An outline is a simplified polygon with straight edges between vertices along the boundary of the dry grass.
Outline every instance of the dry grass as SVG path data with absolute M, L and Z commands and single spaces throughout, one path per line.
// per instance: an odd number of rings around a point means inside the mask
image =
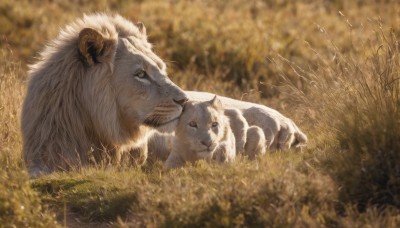
M 9 51 L 2 50 L 0 62 L 0 125 L 0 162 L 1 166 L 0 173 L 0 225 L 6 227 L 37 227 L 56 226 L 55 215 L 48 211 L 46 205 L 41 205 L 40 198 L 37 193 L 31 187 L 28 176 L 22 165 L 22 161 L 20 155 L 21 147 L 21 142 L 19 126 L 20 106 L 22 101 L 24 88 L 22 81 L 22 74 L 20 65 L 10 61 L 11 57 Z
M 399 42 L 400 36 L 400 6 L 398 1 L 346 1 L 342 0 L 324 1 L 249 1 L 235 0 L 228 3 L 221 1 L 130 1 L 116 0 L 91 2 L 79 0 L 69 1 L 15 1 L 0 0 L 0 165 L 0 225 L 7 227 L 49 227 L 55 220 L 64 225 L 109 225 L 122 227 L 142 225 L 168 227 L 194 226 L 209 227 L 245 226 L 356 227 L 395 227 L 400 225 L 400 165 L 400 121 L 400 56 Z M 144 22 L 157 53 L 168 62 L 170 78 L 183 88 L 209 91 L 229 96 L 266 104 L 293 118 L 312 140 L 303 153 L 287 152 L 270 154 L 254 161 L 238 160 L 233 165 L 219 166 L 200 162 L 195 166 L 164 173 L 160 162 L 137 169 L 116 170 L 86 169 L 78 173 L 59 173 L 29 181 L 20 158 L 21 144 L 19 114 L 25 88 L 26 65 L 34 61 L 32 57 L 64 24 L 85 13 L 99 10 L 119 13 L 135 21 L 140 20 Z

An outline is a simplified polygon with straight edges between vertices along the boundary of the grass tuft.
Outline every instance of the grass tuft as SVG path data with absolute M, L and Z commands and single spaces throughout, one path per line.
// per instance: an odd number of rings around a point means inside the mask
M 375 40 L 371 42 L 358 38 L 354 40 L 365 45 L 365 55 L 357 56 L 345 56 L 333 47 L 335 59 L 331 60 L 322 55 L 317 63 L 318 67 L 315 71 L 305 70 L 293 63 L 284 59 L 290 66 L 312 85 L 313 89 L 305 92 L 294 89 L 301 104 L 308 108 L 307 112 L 315 112 L 317 117 L 309 120 L 315 123 L 320 133 L 318 145 L 326 154 L 324 168 L 336 181 L 340 190 L 339 195 L 340 203 L 355 203 L 362 212 L 370 205 L 378 207 L 400 206 L 400 166 L 398 162 L 400 158 L 400 121 L 400 83 L 399 79 L 400 65 L 398 36 L 392 31 L 384 31 L 377 26 Z
M 0 224 L 7 225 L 7 227 L 56 227 L 57 225 L 54 214 L 48 211 L 47 206 L 42 205 L 39 195 L 31 187 L 27 173 L 18 165 L 16 165 L 11 156 L 4 156 L 4 154 L 0 157 L 0 161 L 3 167 L 0 171 Z
M 343 150 L 334 161 L 337 165 L 342 164 L 336 171 L 337 178 L 342 187 L 341 196 L 342 200 L 356 202 L 363 211 L 369 203 L 381 206 L 386 205 L 400 206 L 400 151 L 400 83 L 399 79 L 400 65 L 400 52 L 398 38 L 394 33 L 381 35 L 381 45 L 375 48 L 375 53 L 367 60 L 365 69 L 360 69 L 358 81 L 353 91 L 349 92 L 347 99 L 343 101 L 348 113 L 340 116 L 337 135 L 340 145 Z

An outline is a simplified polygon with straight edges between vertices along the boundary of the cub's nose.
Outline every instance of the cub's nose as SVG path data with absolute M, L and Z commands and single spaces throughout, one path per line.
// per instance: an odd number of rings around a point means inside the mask
M 182 106 L 184 106 L 184 105 L 188 100 L 188 99 L 186 96 L 181 98 L 175 99 L 173 99 L 174 102 Z

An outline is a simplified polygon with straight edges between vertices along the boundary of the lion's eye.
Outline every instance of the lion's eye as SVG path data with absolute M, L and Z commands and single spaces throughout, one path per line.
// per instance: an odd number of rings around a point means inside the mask
M 138 71 L 133 75 L 136 77 L 140 78 L 144 78 L 148 75 L 147 74 L 144 70 L 140 70 Z
M 195 128 L 197 128 L 197 123 L 195 121 L 191 121 L 190 123 L 189 121 L 189 126 Z
M 219 125 L 218 122 L 212 122 L 212 126 L 211 124 L 212 127 L 217 127 Z

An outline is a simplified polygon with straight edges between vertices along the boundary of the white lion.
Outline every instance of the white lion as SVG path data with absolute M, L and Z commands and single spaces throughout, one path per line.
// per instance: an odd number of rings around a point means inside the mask
M 249 102 L 241 101 L 221 96 L 218 96 L 225 114 L 230 120 L 230 126 L 234 134 L 236 142 L 236 148 L 237 154 L 243 154 L 252 160 L 258 155 L 265 154 L 267 150 L 270 151 L 289 149 L 293 147 L 299 147 L 304 146 L 307 142 L 307 137 L 297 126 L 291 119 L 287 118 L 277 111 L 262 105 Z M 157 134 L 149 140 L 149 150 L 152 154 L 153 159 L 160 159 L 164 161 L 168 158 L 170 151 L 171 143 L 169 143 L 174 136 L 170 134 Z M 192 102 L 198 102 L 210 100 L 215 95 L 210 93 L 193 91 L 184 91 Z M 173 131 L 176 126 L 176 121 L 164 126 Z
M 249 126 L 259 126 L 265 134 L 266 146 L 269 151 L 289 149 L 293 147 L 299 147 L 305 145 L 307 142 L 307 137 L 297 126 L 294 122 L 277 111 L 266 106 L 249 102 L 241 101 L 221 96 L 219 96 L 224 109 L 238 109 L 246 120 Z M 189 100 L 198 101 L 204 101 L 212 99 L 214 94 L 204 92 L 190 91 L 184 91 L 189 99 Z
M 236 109 L 224 109 L 220 100 L 215 96 L 213 100 L 201 102 L 191 101 L 185 104 L 183 113 L 179 119 L 174 134 L 163 134 L 157 133 L 149 140 L 149 149 L 153 156 L 165 161 L 165 168 L 169 169 L 182 166 L 186 162 L 194 162 L 201 159 L 209 160 L 213 159 L 219 162 L 233 161 L 237 154 L 242 154 L 248 156 L 248 158 L 253 159 L 258 155 L 265 154 L 266 150 L 267 140 L 262 129 L 257 126 L 249 126 L 246 120 L 242 115 L 240 111 Z
M 229 120 L 224 114 L 224 110 L 222 109 L 222 105 L 216 96 L 212 100 L 203 102 L 189 102 L 185 104 L 184 111 L 178 121 L 173 139 L 171 151 L 165 163 L 165 168 L 168 169 L 180 167 L 187 162 L 191 162 L 192 163 L 201 159 L 209 161 L 213 159 L 220 163 L 225 162 L 233 161 L 236 156 L 235 138 L 230 126 Z
M 58 170 L 68 170 L 78 168 L 94 162 L 108 162 L 119 163 L 123 152 L 139 153 L 143 162 L 147 156 L 147 140 L 155 128 L 161 131 L 173 128 L 182 111 L 182 106 L 187 99 L 187 95 L 199 100 L 212 100 L 212 94 L 197 92 L 184 92 L 169 80 L 166 73 L 166 64 L 151 50 L 151 46 L 147 41 L 146 30 L 142 23 L 134 24 L 117 15 L 94 14 L 85 16 L 66 27 L 59 35 L 40 55 L 39 61 L 30 67 L 28 88 L 22 111 L 23 156 L 29 172 L 33 176 Z M 306 142 L 306 137 L 290 119 L 286 118 L 276 111 L 263 106 L 259 106 L 226 98 L 220 98 L 225 107 L 236 108 L 241 111 L 249 124 L 259 126 L 264 132 L 266 138 L 273 138 L 270 148 L 286 148 Z
M 187 99 L 183 91 L 168 79 L 165 63 L 155 54 L 147 40 L 145 27 L 140 23 L 134 24 L 117 15 L 94 14 L 85 16 L 66 27 L 52 43 L 41 53 L 39 61 L 30 67 L 28 88 L 22 112 L 23 156 L 29 172 L 33 176 L 58 170 L 70 170 L 89 164 L 92 158 L 97 162 L 109 161 L 117 164 L 123 152 L 137 151 L 142 152 L 142 160 L 146 160 L 147 140 L 153 129 L 171 122 L 180 116 L 183 104 Z

